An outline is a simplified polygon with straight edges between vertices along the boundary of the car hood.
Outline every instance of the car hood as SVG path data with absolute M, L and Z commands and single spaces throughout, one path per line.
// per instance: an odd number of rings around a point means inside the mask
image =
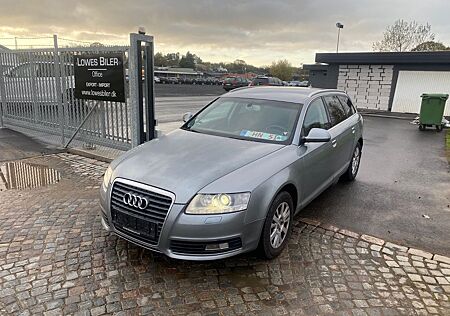
M 190 132 L 179 129 L 167 135 L 144 144 L 120 157 L 117 162 L 112 164 L 114 168 L 113 176 L 132 180 L 170 191 L 176 195 L 176 203 L 186 203 L 201 189 L 210 183 L 236 170 L 285 146 L 283 145 L 255 142 Z

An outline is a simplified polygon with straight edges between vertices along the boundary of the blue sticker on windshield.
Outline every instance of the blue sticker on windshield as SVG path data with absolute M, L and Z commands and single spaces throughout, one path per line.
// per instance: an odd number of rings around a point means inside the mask
M 245 130 L 243 130 L 240 132 L 240 136 L 248 137 L 253 138 L 268 140 L 277 141 L 284 141 L 288 139 L 288 136 L 284 135 L 280 135 L 262 132 Z

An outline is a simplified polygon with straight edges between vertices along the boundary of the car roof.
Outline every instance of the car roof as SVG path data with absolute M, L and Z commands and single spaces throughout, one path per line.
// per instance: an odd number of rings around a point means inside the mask
M 242 98 L 263 99 L 268 100 L 288 102 L 297 103 L 305 103 L 306 100 L 316 94 L 323 92 L 339 92 L 344 93 L 344 91 L 333 89 L 328 89 L 300 87 L 284 87 L 265 86 L 261 87 L 247 87 L 235 89 L 223 95 L 225 97 L 237 97 Z

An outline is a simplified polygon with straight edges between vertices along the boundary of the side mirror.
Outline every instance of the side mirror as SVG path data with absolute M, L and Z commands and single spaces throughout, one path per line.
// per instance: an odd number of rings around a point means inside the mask
M 328 142 L 331 140 L 331 136 L 329 132 L 327 130 L 319 128 L 312 128 L 307 136 L 302 138 L 302 139 L 301 143 L 321 143 Z
M 190 120 L 193 116 L 194 115 L 190 112 L 188 112 L 184 114 L 182 118 L 184 122 L 186 122 Z

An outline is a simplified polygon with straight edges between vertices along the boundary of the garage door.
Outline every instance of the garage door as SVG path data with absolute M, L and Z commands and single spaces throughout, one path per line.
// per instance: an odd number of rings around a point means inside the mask
M 450 72 L 442 71 L 399 71 L 397 83 L 392 106 L 392 111 L 395 112 L 420 113 L 420 108 L 421 100 L 420 96 L 424 93 L 443 93 L 450 94 Z M 445 109 L 445 115 L 450 116 L 450 100 L 448 100 Z

